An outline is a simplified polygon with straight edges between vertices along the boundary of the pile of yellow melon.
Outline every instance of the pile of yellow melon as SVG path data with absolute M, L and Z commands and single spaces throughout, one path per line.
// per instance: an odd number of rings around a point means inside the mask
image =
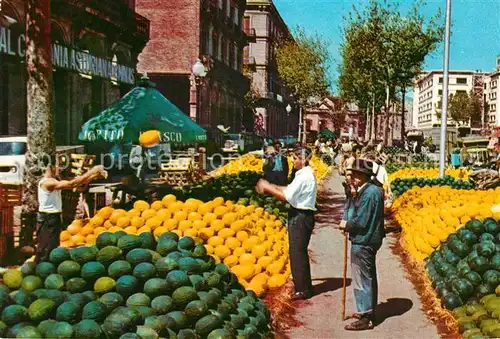
M 419 178 L 423 178 L 430 179 L 439 178 L 439 168 L 418 168 L 410 167 L 406 168 L 400 169 L 393 173 L 389 174 L 389 180 L 392 181 L 396 179 Z M 469 174 L 472 172 L 468 169 L 459 169 L 449 168 L 445 170 L 445 175 L 451 176 L 457 179 L 460 179 L 466 181 L 468 180 Z
M 402 234 L 404 245 L 413 258 L 421 262 L 446 240 L 449 234 L 456 232 L 462 225 L 472 218 L 483 219 L 489 217 L 500 218 L 500 212 L 491 207 L 500 204 L 500 187 L 493 190 L 482 191 L 476 190 L 460 190 L 445 186 L 437 186 L 433 187 L 414 187 L 406 192 L 394 201 L 392 208 L 395 220 L 400 224 L 403 230 Z
M 277 287 L 283 285 L 291 274 L 288 259 L 288 238 L 286 228 L 276 217 L 252 205 L 246 206 L 227 201 L 220 197 L 205 203 L 196 199 L 189 199 L 185 201 L 177 201 L 175 195 L 167 195 L 160 201 L 155 201 L 151 205 L 144 201 L 135 201 L 134 208 L 129 211 L 104 207 L 93 217 L 86 221 L 76 220 L 60 235 L 61 247 L 71 247 L 85 245 L 93 245 L 97 236 L 103 232 L 114 232 L 123 231 L 129 234 L 140 234 L 144 232 L 152 232 L 157 237 L 168 231 L 174 232 L 180 236 L 189 236 L 195 239 L 197 243 L 205 243 L 207 250 L 218 262 L 223 261 L 238 277 L 241 284 L 261 295 L 270 287 Z

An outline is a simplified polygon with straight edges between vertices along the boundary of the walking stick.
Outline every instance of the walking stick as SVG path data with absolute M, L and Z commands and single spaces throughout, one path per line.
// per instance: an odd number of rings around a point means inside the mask
M 346 321 L 346 301 L 347 269 L 347 262 L 348 242 L 348 236 L 347 232 L 344 232 L 344 252 L 343 273 L 343 281 L 342 302 L 342 308 L 341 313 L 343 322 L 345 319 Z

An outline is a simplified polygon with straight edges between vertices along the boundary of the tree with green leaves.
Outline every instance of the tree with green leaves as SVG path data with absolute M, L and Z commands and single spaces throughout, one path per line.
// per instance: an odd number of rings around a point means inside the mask
M 468 93 L 464 91 L 459 91 L 449 95 L 448 104 L 448 108 L 447 117 L 453 121 L 457 123 L 458 126 L 462 125 L 467 125 L 473 121 L 476 121 L 481 118 L 482 110 L 483 112 L 481 103 L 472 91 Z M 436 104 L 436 114 L 439 119 L 441 119 L 442 99 Z
M 290 90 L 293 97 L 299 104 L 301 109 L 310 104 L 312 98 L 320 98 L 328 94 L 328 89 L 330 85 L 328 74 L 328 66 L 330 58 L 328 50 L 328 44 L 319 34 L 307 35 L 303 28 L 297 27 L 293 33 L 294 38 L 286 39 L 277 43 L 275 47 L 275 55 L 278 74 L 283 86 Z
M 383 105 L 386 116 L 385 122 L 390 121 L 391 109 L 391 103 L 397 100 L 399 90 L 403 95 L 403 101 L 407 87 L 411 85 L 413 80 L 420 72 L 424 62 L 425 56 L 435 50 L 442 39 L 443 27 L 438 24 L 440 12 L 428 20 L 420 13 L 425 2 L 417 0 L 410 11 L 403 15 L 399 10 L 398 6 L 382 0 L 370 0 L 368 4 L 360 9 L 355 6 L 345 19 L 344 28 L 344 39 L 341 45 L 341 53 L 342 60 L 339 66 L 339 86 L 341 94 L 345 100 L 353 101 L 361 107 L 370 107 L 374 115 Z M 386 123 L 384 127 L 384 142 L 388 142 L 390 126 Z

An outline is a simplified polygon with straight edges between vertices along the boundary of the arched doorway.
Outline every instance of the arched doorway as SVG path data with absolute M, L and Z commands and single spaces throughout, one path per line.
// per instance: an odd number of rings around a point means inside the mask
M 24 55 L 19 55 L 19 50 L 23 51 L 24 46 L 18 46 L 19 43 L 23 43 L 22 39 L 17 38 L 24 33 L 25 24 L 24 20 L 9 1 L 3 0 L 0 15 L 0 33 L 4 42 L 8 42 L 0 48 L 0 134 L 11 135 L 26 135 L 26 73 L 24 59 Z

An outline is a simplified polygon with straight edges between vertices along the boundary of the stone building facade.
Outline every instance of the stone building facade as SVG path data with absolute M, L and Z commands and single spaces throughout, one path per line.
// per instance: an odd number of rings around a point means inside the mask
M 237 133 L 243 129 L 249 129 L 250 119 L 245 117 L 244 97 L 249 91 L 249 80 L 243 74 L 243 49 L 249 38 L 243 30 L 243 15 L 246 5 L 244 0 L 136 0 L 136 11 L 151 20 L 151 34 L 150 41 L 140 56 L 138 66 L 139 72 L 147 72 L 162 93 L 201 126 L 206 129 L 210 137 L 216 134 L 218 124 L 230 128 L 230 133 Z M 197 83 L 192 73 L 192 67 L 198 57 L 208 70 L 206 77 Z
M 298 130 L 298 108 L 290 97 L 290 92 L 281 83 L 278 76 L 276 60 L 274 53 L 276 45 L 280 40 L 291 38 L 291 33 L 274 4 L 271 0 L 247 0 L 244 22 L 245 30 L 251 35 L 255 35 L 255 40 L 245 47 L 244 54 L 244 64 L 251 82 L 252 89 L 260 99 L 256 111 L 256 120 L 261 122 L 260 132 L 270 137 L 277 138 L 287 135 L 297 136 Z M 289 103 L 293 110 L 288 114 L 286 108 Z
M 85 1 L 51 0 L 52 18 L 51 39 L 53 44 L 54 86 L 54 122 L 57 145 L 79 144 L 78 133 L 82 124 L 111 103 L 117 100 L 132 88 L 135 82 L 137 58 L 149 38 L 149 20 L 135 13 L 135 0 L 99 1 Z M 2 9 L 0 13 L 0 135 L 26 135 L 26 84 L 27 78 L 24 58 L 25 52 L 26 0 L 2 0 Z

